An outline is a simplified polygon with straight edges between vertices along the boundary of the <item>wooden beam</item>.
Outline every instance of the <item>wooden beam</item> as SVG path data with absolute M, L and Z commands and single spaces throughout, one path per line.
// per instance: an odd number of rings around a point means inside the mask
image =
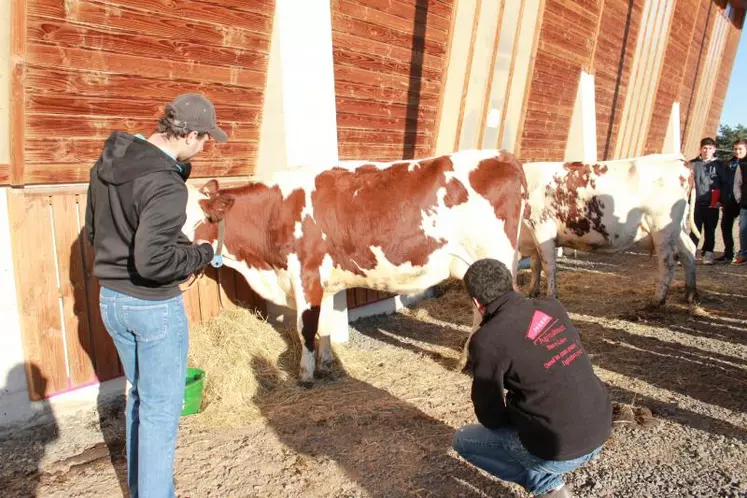
M 25 119 L 25 104 L 24 81 L 26 45 L 27 1 L 23 0 L 11 0 L 11 29 L 10 52 L 10 149 L 9 183 L 16 186 L 24 184 L 24 141 Z
M 4 185 L 9 183 L 9 172 L 10 168 L 9 164 L 0 164 L 0 185 Z

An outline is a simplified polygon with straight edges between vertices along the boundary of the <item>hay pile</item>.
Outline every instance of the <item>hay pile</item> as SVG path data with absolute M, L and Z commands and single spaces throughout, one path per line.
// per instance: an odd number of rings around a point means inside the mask
M 188 365 L 203 369 L 206 373 L 201 413 L 194 418 L 207 425 L 219 427 L 236 427 L 250 423 L 258 417 L 259 412 L 252 399 L 263 390 L 271 389 L 288 381 L 288 373 L 292 365 L 298 365 L 299 350 L 293 341 L 298 342 L 294 330 L 277 330 L 258 315 L 246 309 L 236 308 L 226 310 L 216 317 L 191 329 Z M 279 361 L 284 362 L 283 368 L 276 368 Z

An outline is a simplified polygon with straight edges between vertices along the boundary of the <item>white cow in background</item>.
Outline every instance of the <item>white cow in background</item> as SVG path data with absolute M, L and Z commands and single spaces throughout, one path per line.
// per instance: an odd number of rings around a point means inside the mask
M 529 192 L 528 206 L 524 216 L 526 229 L 521 230 L 521 253 L 532 256 L 531 273 L 531 294 L 538 295 L 540 288 L 540 268 L 546 273 L 548 295 L 556 297 L 556 247 L 566 247 L 588 252 L 617 253 L 649 237 L 658 261 L 659 275 L 653 305 L 658 306 L 664 304 L 674 274 L 676 253 L 685 269 L 686 300 L 691 303 L 696 295 L 695 247 L 686 232 L 685 225 L 688 221 L 694 233 L 698 233 L 692 221 L 692 179 L 689 165 L 681 154 L 655 154 L 635 158 L 592 163 L 570 162 L 546 162 L 524 163 Z

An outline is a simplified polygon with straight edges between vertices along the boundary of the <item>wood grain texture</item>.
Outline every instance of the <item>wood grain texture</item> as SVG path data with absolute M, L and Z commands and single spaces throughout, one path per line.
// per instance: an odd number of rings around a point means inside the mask
M 60 298 L 57 285 L 57 275 L 49 197 L 44 195 L 28 196 L 10 191 L 8 197 L 8 204 L 11 223 L 11 241 L 14 258 L 15 275 L 29 394 L 32 400 L 42 399 L 69 387 L 65 359 L 66 355 L 60 313 Z
M 62 299 L 62 314 L 71 389 L 96 381 L 94 370 L 95 356 L 88 318 L 83 253 L 79 212 L 78 211 L 78 194 L 71 193 L 51 196 L 51 202 L 54 226 L 54 235 L 60 284 L 60 295 Z
M 549 160 L 563 160 L 566 142 L 577 91 L 581 69 L 590 65 L 590 58 L 594 50 L 593 37 L 596 31 L 601 3 L 596 1 L 580 0 L 546 0 L 542 18 L 536 56 L 530 80 L 526 110 L 520 137 L 520 159 L 538 161 Z M 531 105 L 548 100 L 556 106 L 551 112 Z
M 10 137 L 9 146 L 9 182 L 13 185 L 19 185 L 23 183 L 24 169 L 25 103 L 25 90 L 24 81 L 26 66 L 25 61 L 27 50 L 27 7 L 26 0 L 11 0 L 10 9 L 10 92 L 9 115 L 9 133 Z

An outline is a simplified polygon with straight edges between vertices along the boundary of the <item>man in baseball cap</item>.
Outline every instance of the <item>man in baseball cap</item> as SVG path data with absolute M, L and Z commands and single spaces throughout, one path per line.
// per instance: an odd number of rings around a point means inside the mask
M 209 264 L 215 255 L 211 242 L 197 240 L 193 242 L 183 233 L 188 195 L 186 182 L 191 170 L 189 160 L 201 152 L 207 141 L 226 142 L 226 133 L 217 126 L 215 107 L 202 95 L 187 92 L 167 104 L 154 133 L 147 137 L 114 130 L 105 142 L 100 156 L 91 170 L 87 196 L 86 223 L 87 236 L 94 249 L 93 272 L 101 286 L 99 298 L 102 320 L 115 345 L 126 376 L 131 385 L 126 408 L 126 440 L 129 490 L 133 497 L 175 497 L 173 475 L 175 446 L 183 400 L 189 342 L 188 322 L 179 285 Z

